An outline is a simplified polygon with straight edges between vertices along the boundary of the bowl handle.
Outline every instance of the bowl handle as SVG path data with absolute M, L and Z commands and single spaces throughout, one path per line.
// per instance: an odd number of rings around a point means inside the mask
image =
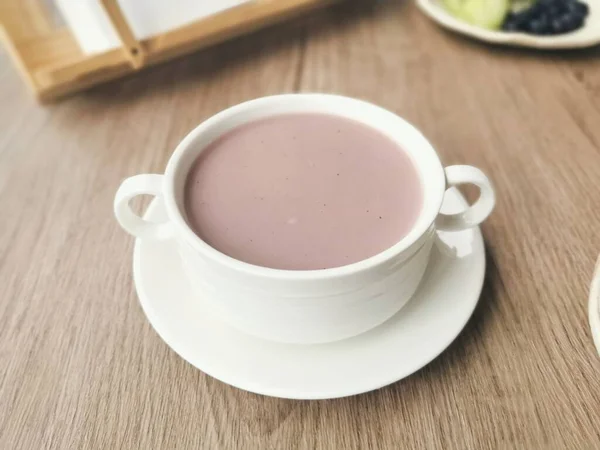
M 129 203 L 131 199 L 137 196 L 146 194 L 161 197 L 163 192 L 163 175 L 155 174 L 141 174 L 125 179 L 120 186 L 115 196 L 114 203 L 114 212 L 118 222 L 123 229 L 132 235 L 138 238 L 145 238 L 166 239 L 172 237 L 173 233 L 172 225 L 170 222 L 156 223 L 145 220 L 133 212 Z
M 475 203 L 462 212 L 453 214 L 446 214 L 440 213 L 437 218 L 435 223 L 438 230 L 445 231 L 459 231 L 477 226 L 489 216 L 495 205 L 495 193 L 491 183 L 485 174 L 480 170 L 472 166 L 460 165 L 456 165 L 445 168 L 446 179 L 448 188 L 464 184 L 475 184 L 480 190 L 480 197 Z

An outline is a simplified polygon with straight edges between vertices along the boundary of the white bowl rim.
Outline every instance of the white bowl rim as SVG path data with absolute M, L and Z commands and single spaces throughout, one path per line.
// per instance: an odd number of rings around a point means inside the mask
M 367 101 L 340 95 L 317 93 L 292 93 L 262 97 L 241 103 L 219 112 L 201 123 L 195 128 L 179 143 L 170 159 L 165 172 L 165 194 L 163 198 L 168 215 L 177 231 L 177 235 L 183 238 L 182 242 L 215 261 L 232 269 L 254 276 L 283 280 L 322 280 L 349 276 L 378 266 L 410 249 L 417 250 L 413 246 L 431 234 L 435 220 L 440 211 L 446 189 L 446 181 L 444 169 L 437 153 L 425 136 L 412 124 L 393 112 Z M 318 270 L 287 270 L 264 267 L 240 261 L 217 250 L 202 240 L 191 230 L 175 200 L 176 192 L 175 174 L 182 156 L 185 152 L 206 130 L 225 120 L 234 113 L 255 107 L 259 104 L 296 97 L 304 97 L 327 98 L 333 101 L 355 102 L 390 115 L 409 129 L 420 141 L 421 150 L 431 152 L 436 159 L 434 176 L 427 180 L 427 190 L 433 193 L 423 207 L 422 214 L 410 232 L 394 245 L 371 257 L 348 265 Z

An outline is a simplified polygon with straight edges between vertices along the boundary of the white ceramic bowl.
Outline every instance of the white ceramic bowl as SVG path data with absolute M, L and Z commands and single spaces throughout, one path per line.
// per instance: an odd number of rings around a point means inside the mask
M 600 0 L 579 0 L 588 4 L 590 12 L 583 27 L 573 32 L 552 36 L 539 36 L 518 32 L 509 32 L 488 30 L 465 22 L 451 15 L 445 8 L 441 0 L 417 0 L 417 4 L 422 11 L 433 20 L 443 27 L 472 38 L 490 43 L 542 49 L 557 49 L 580 48 L 588 47 L 600 44 Z
M 115 214 L 123 229 L 140 238 L 174 238 L 178 244 L 184 270 L 193 287 L 223 319 L 242 331 L 271 340 L 293 343 L 313 343 L 339 340 L 367 331 L 393 316 L 410 298 L 417 288 L 426 268 L 436 229 L 459 230 L 479 225 L 494 208 L 495 198 L 490 182 L 482 172 L 470 166 L 454 166 L 444 169 L 434 149 L 417 129 L 393 113 L 363 101 L 338 96 L 319 94 L 290 94 L 257 99 L 227 109 L 201 124 L 180 143 L 169 161 L 164 175 L 149 174 L 132 177 L 123 182 L 115 197 Z M 200 152 L 225 132 L 244 123 L 271 115 L 307 112 L 334 114 L 356 120 L 381 131 L 399 144 L 409 155 L 417 167 L 423 184 L 424 202 L 421 213 L 412 230 L 397 244 L 373 257 L 344 267 L 310 271 L 277 270 L 244 263 L 219 252 L 200 239 L 188 226 L 182 200 L 185 180 L 190 167 Z M 447 215 L 439 213 L 445 190 L 452 185 L 473 183 L 481 189 L 480 199 L 462 213 Z M 144 221 L 129 208 L 129 199 L 142 194 L 150 194 L 161 198 L 166 208 L 168 221 L 158 224 Z

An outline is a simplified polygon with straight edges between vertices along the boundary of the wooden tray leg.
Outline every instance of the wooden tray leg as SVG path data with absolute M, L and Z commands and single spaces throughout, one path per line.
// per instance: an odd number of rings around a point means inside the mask
M 117 1 L 118 0 L 101 0 L 101 4 L 105 10 L 114 28 L 117 33 L 122 44 L 123 51 L 125 52 L 134 69 L 139 69 L 143 67 L 146 57 L 145 52 L 140 42 L 135 37 Z

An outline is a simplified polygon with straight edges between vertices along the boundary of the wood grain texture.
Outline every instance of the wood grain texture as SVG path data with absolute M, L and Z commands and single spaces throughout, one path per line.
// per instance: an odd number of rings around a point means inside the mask
M 355 1 L 318 14 L 313 19 L 265 31 L 105 86 L 50 107 L 38 107 L 3 54 L 0 59 L 0 448 L 5 449 L 370 449 L 421 448 L 466 449 L 600 449 L 600 359 L 596 355 L 587 323 L 587 291 L 600 245 L 600 49 L 571 53 L 536 53 L 487 47 L 444 32 L 421 15 L 411 3 L 389 1 L 366 5 Z M 483 295 L 473 318 L 453 345 L 426 368 L 401 382 L 369 394 L 331 401 L 290 401 L 257 396 L 222 384 L 185 363 L 160 340 L 144 317 L 132 285 L 132 239 L 119 229 L 112 215 L 112 199 L 121 178 L 137 173 L 162 171 L 173 148 L 193 126 L 223 108 L 254 97 L 297 90 L 334 92 L 367 99 L 397 112 L 421 128 L 438 149 L 446 164 L 467 163 L 482 167 L 495 182 L 500 203 L 483 228 L 488 250 L 488 270 Z

